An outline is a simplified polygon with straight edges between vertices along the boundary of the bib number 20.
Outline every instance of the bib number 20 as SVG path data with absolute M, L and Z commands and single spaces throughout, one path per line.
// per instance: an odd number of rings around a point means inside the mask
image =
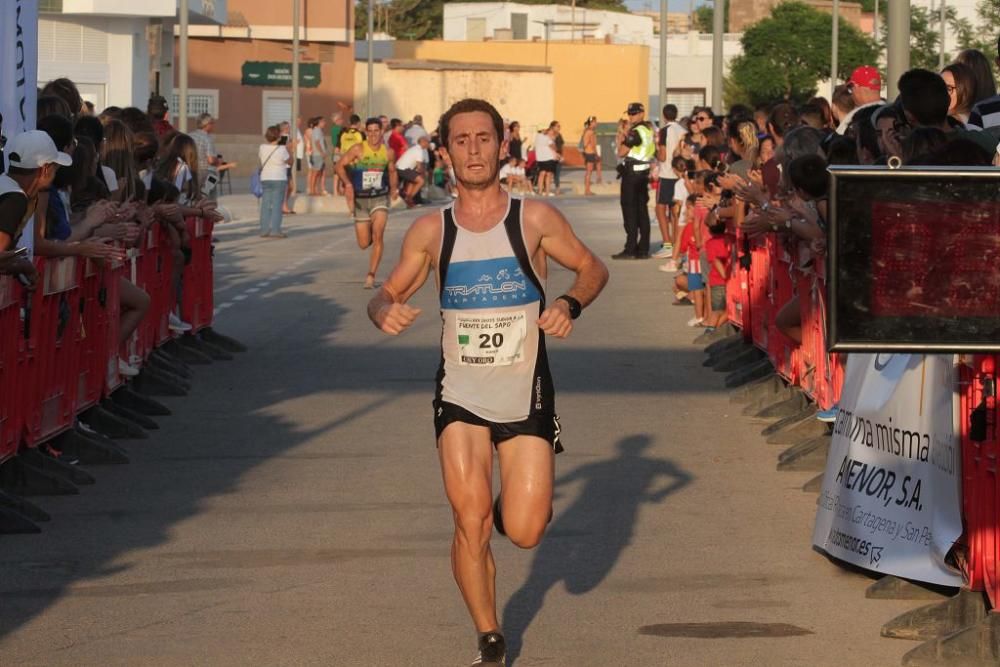
M 492 335 L 483 333 L 479 334 L 480 344 L 480 349 L 499 348 L 503 347 L 504 338 L 502 333 L 496 333 Z

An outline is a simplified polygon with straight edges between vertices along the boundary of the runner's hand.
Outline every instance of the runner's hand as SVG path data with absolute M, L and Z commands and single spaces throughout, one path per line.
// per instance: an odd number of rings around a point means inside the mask
M 391 335 L 397 335 L 411 326 L 421 311 L 406 304 L 396 303 L 391 303 L 380 308 L 376 316 L 378 326 L 383 331 Z
M 572 330 L 573 326 L 573 321 L 571 317 L 568 304 L 564 300 L 558 299 L 551 306 L 545 309 L 539 318 L 537 323 L 539 327 L 545 334 L 559 338 L 567 338 Z

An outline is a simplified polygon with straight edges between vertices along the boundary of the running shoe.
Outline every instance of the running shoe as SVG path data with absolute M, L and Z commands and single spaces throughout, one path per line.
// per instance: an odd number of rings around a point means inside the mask
M 836 405 L 827 410 L 819 411 L 816 415 L 816 420 L 826 423 L 831 423 L 835 422 L 839 413 L 839 407 Z
M 694 317 L 687 322 L 687 326 L 692 327 L 696 327 L 702 323 L 704 318 Z
M 671 256 L 673 251 L 673 246 L 669 243 L 664 243 L 658 251 L 654 253 L 653 257 L 663 259 Z
M 672 273 L 677 272 L 678 268 L 677 264 L 675 260 L 671 259 L 665 263 L 658 266 L 658 270 L 663 272 Z
M 120 358 L 118 360 L 118 370 L 120 375 L 127 377 L 135 377 L 140 373 L 139 369 Z
M 472 663 L 473 667 L 479 666 L 506 667 L 506 653 L 505 640 L 502 634 L 495 632 L 490 632 L 482 635 L 479 640 L 479 652 L 476 658 Z
M 179 333 L 186 333 L 191 331 L 192 327 L 190 324 L 183 321 L 174 313 L 170 313 L 168 319 L 168 326 L 170 330 Z

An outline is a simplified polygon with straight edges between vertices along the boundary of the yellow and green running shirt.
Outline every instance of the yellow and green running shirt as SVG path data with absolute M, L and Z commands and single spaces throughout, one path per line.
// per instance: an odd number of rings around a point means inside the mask
M 389 194 L 388 167 L 389 161 L 386 147 L 383 143 L 373 150 L 366 140 L 362 145 L 362 156 L 349 167 L 352 184 L 356 197 L 368 198 L 382 196 Z

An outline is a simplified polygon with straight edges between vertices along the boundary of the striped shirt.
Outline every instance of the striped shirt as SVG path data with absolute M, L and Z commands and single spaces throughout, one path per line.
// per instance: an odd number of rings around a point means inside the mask
M 985 129 L 986 128 L 1000 126 L 1000 94 L 983 100 L 976 104 L 973 108 L 969 119 L 968 124 Z

